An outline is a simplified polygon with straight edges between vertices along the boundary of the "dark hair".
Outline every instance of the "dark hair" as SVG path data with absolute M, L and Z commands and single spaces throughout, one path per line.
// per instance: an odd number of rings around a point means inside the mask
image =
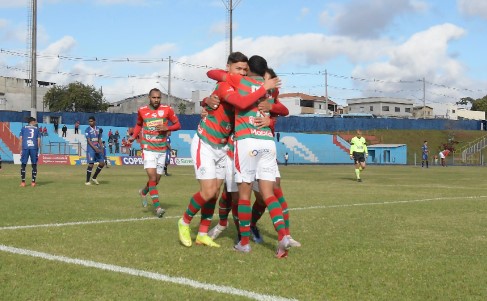
M 153 92 L 159 92 L 162 96 L 162 92 L 157 88 L 152 88 L 149 92 L 149 97 L 152 93 Z
M 28 123 L 35 121 L 36 121 L 36 118 L 32 117 L 29 117 L 27 120 Z
M 277 76 L 277 75 L 272 68 L 268 68 L 267 71 L 268 74 L 269 72 L 270 78 L 276 78 Z
M 266 72 L 268 69 L 267 61 L 262 57 L 257 55 L 255 55 L 250 58 L 248 62 L 250 71 L 260 76 L 264 76 Z
M 247 57 L 243 53 L 239 52 L 233 52 L 228 56 L 227 63 L 227 64 L 231 64 L 240 62 L 244 62 L 246 63 L 249 61 Z
M 96 121 L 95 117 L 93 116 L 91 116 L 87 119 L 90 120 Z

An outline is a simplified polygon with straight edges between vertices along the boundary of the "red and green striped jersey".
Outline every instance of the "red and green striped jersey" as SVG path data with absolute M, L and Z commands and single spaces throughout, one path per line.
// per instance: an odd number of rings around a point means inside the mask
M 156 110 L 152 106 L 148 105 L 141 107 L 138 110 L 137 124 L 142 126 L 142 133 L 140 141 L 142 149 L 157 152 L 165 152 L 168 146 L 167 139 L 167 132 L 156 131 L 156 126 L 161 123 L 167 125 L 169 120 L 174 124 L 179 124 L 179 120 L 170 106 L 160 104 Z
M 273 134 L 270 127 L 257 128 L 254 123 L 254 118 L 263 116 L 257 107 L 258 101 L 251 106 L 242 110 L 235 107 L 235 140 L 241 140 L 247 138 L 253 138 L 267 140 L 273 140 Z M 263 77 L 243 77 L 237 74 L 227 74 L 227 82 L 238 91 L 239 95 L 247 95 L 255 91 L 261 87 L 264 81 Z M 274 100 L 272 91 L 260 99 L 265 99 L 271 103 L 274 103 Z
M 219 147 L 226 146 L 228 138 L 234 127 L 234 109 L 232 105 L 226 102 L 221 102 L 219 106 L 215 109 L 206 106 L 206 110 L 208 111 L 208 115 L 199 122 L 197 133 L 200 139 L 213 146 Z M 224 99 L 225 95 L 231 91 L 235 91 L 227 82 L 219 82 L 212 94 L 217 95 L 220 99 Z

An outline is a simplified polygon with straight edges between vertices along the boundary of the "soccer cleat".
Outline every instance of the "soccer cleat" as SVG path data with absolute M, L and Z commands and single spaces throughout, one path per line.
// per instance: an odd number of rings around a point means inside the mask
M 195 243 L 198 245 L 205 245 L 211 247 L 215 247 L 219 248 L 220 246 L 219 244 L 215 243 L 209 235 L 202 235 L 198 234 L 196 238 Z
M 239 243 L 237 244 L 233 247 L 235 251 L 245 253 L 249 253 L 251 252 L 251 248 L 249 244 L 242 246 L 239 241 Z
M 20 187 L 25 187 L 26 186 L 25 182 L 21 182 Z
M 166 173 L 163 175 L 168 176 L 172 176 L 170 174 Z
M 35 187 L 36 186 L 36 182 L 31 182 L 31 187 Z
M 289 235 L 286 237 L 288 238 L 290 247 L 301 247 L 301 243 L 295 240 Z
M 211 229 L 208 233 L 208 236 L 213 240 L 214 240 L 227 228 L 226 226 L 222 226 L 219 224 L 216 225 L 216 226 Z
M 288 251 L 291 246 L 290 247 L 290 242 L 287 236 L 284 236 L 279 242 L 276 251 L 276 258 L 280 259 L 282 258 L 286 258 L 288 255 Z
M 85 182 L 85 185 L 90 186 L 91 184 L 91 182 Z
M 191 247 L 192 243 L 190 232 L 190 228 L 189 225 L 187 225 L 183 224 L 183 220 L 182 218 L 178 220 L 179 239 L 182 244 L 187 247 Z
M 159 207 L 156 210 L 156 215 L 158 218 L 162 218 L 165 213 L 165 210 L 163 208 Z
M 259 229 L 258 230 L 257 226 L 250 226 L 250 228 L 252 236 L 254 242 L 258 244 L 263 243 L 263 238 L 261 237 Z
M 95 185 L 99 185 L 99 181 L 98 183 L 97 179 L 93 178 L 91 180 Z
M 358 180 L 357 178 L 357 182 L 362 182 L 362 179 L 359 178 Z
M 142 190 L 141 188 L 139 191 L 139 194 L 141 201 L 143 207 L 147 207 L 148 205 L 148 204 L 146 196 L 148 195 L 143 195 Z

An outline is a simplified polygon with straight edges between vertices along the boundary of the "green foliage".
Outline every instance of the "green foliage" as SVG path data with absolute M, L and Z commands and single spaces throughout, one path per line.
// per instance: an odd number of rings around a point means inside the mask
M 183 114 L 184 115 L 186 111 L 186 107 L 187 108 L 185 103 L 184 102 L 180 102 L 178 106 L 179 114 Z
M 469 103 L 471 103 L 471 110 L 474 111 L 483 111 L 487 112 L 487 95 L 483 97 L 478 99 L 474 99 L 470 97 L 468 97 L 460 98 L 462 99 L 455 104 L 463 105 L 467 105 Z
M 106 112 L 109 106 L 103 97 L 103 94 L 101 90 L 97 90 L 92 86 L 85 85 L 79 82 L 75 82 L 64 86 L 55 86 L 50 89 L 49 90 L 44 97 L 44 104 L 53 112 Z

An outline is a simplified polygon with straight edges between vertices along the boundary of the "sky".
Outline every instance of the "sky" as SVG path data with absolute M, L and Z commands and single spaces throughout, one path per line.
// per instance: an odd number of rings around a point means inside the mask
M 232 21 L 233 51 L 240 51 L 248 56 L 259 55 L 264 57 L 282 80 L 281 93 L 302 93 L 319 96 L 327 96 L 338 104 L 346 105 L 346 99 L 362 97 L 395 97 L 412 99 L 419 105 L 433 103 L 455 103 L 463 97 L 481 98 L 487 95 L 487 61 L 485 54 L 487 39 L 487 0 L 338 0 L 334 1 L 314 0 L 234 0 L 230 8 L 230 0 L 37 0 L 37 79 L 63 85 L 77 81 L 102 90 L 107 101 L 111 102 L 146 93 L 154 86 L 177 97 L 191 99 L 192 90 L 213 90 L 215 83 L 206 77 L 206 72 L 213 68 L 224 68 L 229 51 L 229 12 L 232 7 Z M 0 0 L 0 76 L 29 78 L 29 26 L 30 0 Z

